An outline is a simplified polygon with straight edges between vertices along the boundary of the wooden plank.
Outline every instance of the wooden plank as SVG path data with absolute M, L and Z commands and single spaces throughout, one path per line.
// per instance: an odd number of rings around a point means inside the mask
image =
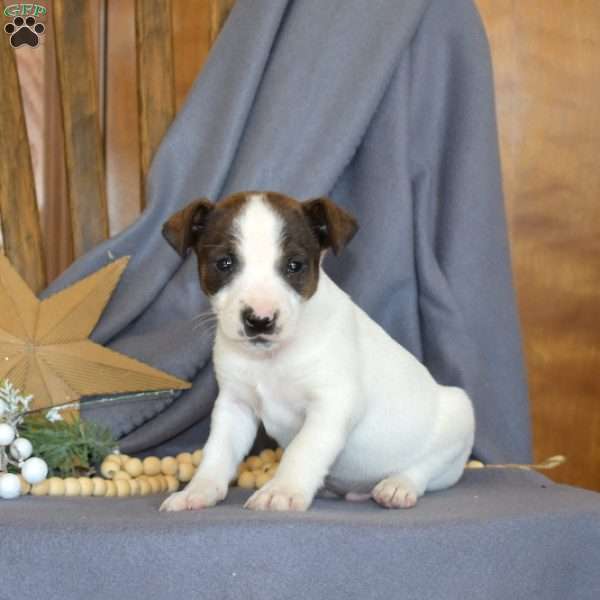
M 199 74 L 212 46 L 212 1 L 202 0 L 172 0 L 173 45 L 176 105 L 177 111 L 181 107 L 192 85 Z
M 73 238 L 69 209 L 64 140 L 64 131 L 57 68 L 55 36 L 54 27 L 48 26 L 46 32 L 45 91 L 43 100 L 46 108 L 44 131 L 44 190 L 43 205 L 40 203 L 42 229 L 45 241 L 48 281 L 51 282 L 74 261 Z
M 73 245 L 76 258 L 108 237 L 108 220 L 106 203 L 103 146 L 99 127 L 96 73 L 91 25 L 91 7 L 89 2 L 76 2 L 72 0 L 54 0 L 53 7 L 57 59 L 63 114 L 69 202 L 73 232 Z
M 136 37 L 138 77 L 140 144 L 142 191 L 153 156 L 175 114 L 174 70 L 172 42 L 171 9 L 171 0 L 136 0 Z
M 106 68 L 105 143 L 107 190 L 107 199 L 109 215 L 109 224 L 111 235 L 117 234 L 133 222 L 141 212 L 141 195 L 139 121 L 137 82 L 135 24 L 135 0 L 110 0 L 107 7 Z
M 0 79 L 3 93 L 0 105 L 0 191 L 0 211 L 2 215 L 2 223 L 4 252 L 21 275 L 36 293 L 46 286 L 46 275 L 42 240 L 27 133 L 15 60 L 14 50 L 10 45 L 8 35 L 2 35 L 0 42 Z
M 478 0 L 491 42 L 495 68 L 498 115 L 514 270 L 529 378 L 533 424 L 535 456 L 537 460 L 562 452 L 570 459 L 564 467 L 547 473 L 556 480 L 600 491 L 600 285 L 600 171 L 597 167 L 600 150 L 600 28 L 600 4 L 597 0 L 522 2 L 507 0 Z

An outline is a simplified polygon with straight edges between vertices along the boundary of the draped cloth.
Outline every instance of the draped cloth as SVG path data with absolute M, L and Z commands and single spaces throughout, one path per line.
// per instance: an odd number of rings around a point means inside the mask
M 146 209 L 133 225 L 80 258 L 41 295 L 46 297 L 121 256 L 131 255 L 131 262 L 92 336 L 93 340 L 194 382 L 192 388 L 173 400 L 149 400 L 143 419 L 120 442 L 124 452 L 139 452 L 169 440 L 198 423 L 206 423 L 217 391 L 210 363 L 212 336 L 193 318 L 210 307 L 198 284 L 195 254 L 181 260 L 161 236 L 161 225 L 175 212 L 198 196 L 218 201 L 232 192 L 251 189 L 280 191 L 302 200 L 325 194 L 356 215 L 360 231 L 341 256 L 326 258 L 325 269 L 344 290 L 397 340 L 427 365 L 440 383 L 464 386 L 474 401 L 477 423 L 474 455 L 485 461 L 527 461 L 530 457 L 530 429 L 526 389 L 511 274 L 501 183 L 490 54 L 485 32 L 471 0 L 329 0 L 238 0 L 203 70 L 158 149 L 149 174 Z

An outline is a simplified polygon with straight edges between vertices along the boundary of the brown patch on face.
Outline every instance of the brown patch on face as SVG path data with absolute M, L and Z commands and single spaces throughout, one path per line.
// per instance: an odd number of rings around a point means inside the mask
M 215 205 L 215 209 L 208 217 L 202 234 L 198 239 L 194 247 L 198 260 L 198 266 L 201 286 L 206 295 L 214 295 L 223 287 L 229 283 L 242 266 L 242 259 L 237 253 L 235 233 L 233 223 L 248 199 L 246 193 L 240 193 L 228 197 Z M 229 268 L 223 269 L 227 261 L 231 261 Z
M 317 238 L 306 218 L 303 208 L 303 204 L 294 199 L 278 193 L 265 193 L 266 200 L 279 215 L 285 223 L 282 241 L 282 255 L 277 269 L 284 279 L 298 294 L 307 299 L 311 297 L 317 289 L 319 274 L 319 267 L 321 248 Z M 300 265 L 298 272 L 291 271 L 290 267 L 296 267 Z
M 201 287 L 207 295 L 213 295 L 231 280 L 240 267 L 240 260 L 236 253 L 233 231 L 233 222 L 247 200 L 245 192 L 231 196 L 215 205 L 206 199 L 196 200 L 171 217 L 163 226 L 163 235 L 181 256 L 185 256 L 190 249 L 195 250 L 198 260 L 198 268 Z M 228 257 L 231 258 L 231 268 L 225 269 L 218 268 L 224 266 Z
M 301 202 L 277 192 L 242 192 L 233 195 L 214 205 L 205 199 L 195 201 L 171 217 L 163 227 L 163 235 L 182 257 L 192 248 L 197 253 L 199 276 L 202 289 L 208 295 L 213 295 L 230 282 L 242 267 L 242 257 L 237 255 L 236 238 L 233 223 L 244 206 L 252 196 L 261 195 L 280 216 L 284 223 L 282 238 L 282 255 L 277 268 L 281 276 L 298 294 L 307 299 L 315 293 L 318 283 L 321 252 L 331 247 L 337 255 L 356 233 L 358 226 L 354 218 L 327 198 L 319 198 L 305 202 Z

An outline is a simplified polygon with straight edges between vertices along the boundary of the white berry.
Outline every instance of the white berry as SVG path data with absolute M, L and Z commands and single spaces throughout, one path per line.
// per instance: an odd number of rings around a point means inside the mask
M 7 473 L 0 476 L 0 498 L 7 499 L 13 499 L 19 497 L 21 492 L 21 485 L 18 475 Z
M 10 448 L 10 452 L 14 459 L 20 461 L 28 459 L 32 455 L 33 449 L 31 442 L 25 438 L 20 437 L 20 438 L 15 439 Z
M 45 479 L 48 473 L 48 467 L 44 460 L 33 456 L 24 462 L 21 468 L 21 474 L 26 481 L 33 485 L 42 481 Z
M 15 430 L 12 426 L 7 423 L 0 423 L 0 446 L 7 446 L 11 444 L 15 438 L 16 435 Z

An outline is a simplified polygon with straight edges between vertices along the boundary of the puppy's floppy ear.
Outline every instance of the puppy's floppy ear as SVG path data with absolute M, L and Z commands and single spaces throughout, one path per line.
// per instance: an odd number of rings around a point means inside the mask
M 191 203 L 181 210 L 170 217 L 168 221 L 164 223 L 162 230 L 162 234 L 171 246 L 183 257 L 185 257 L 189 249 L 195 244 L 203 229 L 207 218 L 210 213 L 214 208 L 214 204 L 204 198 L 202 198 Z
M 302 208 L 310 224 L 318 239 L 322 249 L 332 248 L 334 254 L 338 255 L 341 250 L 351 241 L 358 229 L 358 224 L 354 217 L 344 210 L 339 207 L 328 198 L 323 197 L 306 201 L 302 203 Z

